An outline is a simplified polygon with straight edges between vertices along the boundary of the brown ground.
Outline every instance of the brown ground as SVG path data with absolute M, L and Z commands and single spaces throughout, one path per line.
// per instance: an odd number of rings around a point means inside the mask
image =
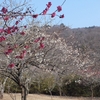
M 47 95 L 37 95 L 37 94 L 30 94 L 28 95 L 27 100 L 92 100 L 91 98 L 82 98 L 82 97 L 59 97 L 59 96 L 53 96 L 52 98 L 51 96 L 47 96 Z M 2 100 L 22 100 L 20 99 L 21 96 L 20 96 L 20 94 L 10 94 L 10 95 L 9 94 L 4 94 L 4 98 Z M 100 98 L 94 98 L 93 100 L 100 100 Z M 17 99 L 12 99 L 12 97 Z M 1 99 L 0 100 L 1 100 Z

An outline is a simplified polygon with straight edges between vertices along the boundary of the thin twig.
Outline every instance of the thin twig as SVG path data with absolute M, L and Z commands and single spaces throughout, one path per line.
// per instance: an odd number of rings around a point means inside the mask
M 66 1 L 67 0 L 64 0 L 61 6 L 63 6 Z

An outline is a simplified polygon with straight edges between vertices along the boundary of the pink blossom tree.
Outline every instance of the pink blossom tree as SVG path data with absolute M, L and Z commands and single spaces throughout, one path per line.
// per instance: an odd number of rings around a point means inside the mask
M 48 50 L 45 53 L 50 50 L 50 48 L 58 48 L 59 45 L 56 43 L 61 43 L 61 47 L 63 43 L 64 44 L 61 40 L 62 39 L 56 39 L 51 36 L 47 35 L 45 35 L 45 31 L 40 31 L 39 27 L 33 27 L 34 31 L 32 32 L 30 32 L 29 28 L 31 27 L 27 24 L 26 24 L 24 19 L 26 18 L 30 18 L 30 20 L 34 19 L 40 16 L 48 15 L 51 16 L 51 18 L 53 18 L 57 16 L 60 18 L 64 18 L 64 15 L 57 15 L 57 12 L 59 12 L 62 10 L 62 6 L 66 0 L 65 0 L 61 6 L 57 6 L 57 8 L 53 13 L 49 14 L 48 13 L 48 11 L 53 3 L 49 2 L 46 4 L 46 8 L 40 13 L 34 13 L 34 11 L 30 8 L 32 7 L 26 7 L 25 5 L 26 1 L 22 4 L 13 8 L 14 7 L 10 7 L 10 5 L 6 3 L 8 5 L 5 5 L 1 6 L 0 15 L 0 22 L 2 23 L 0 27 L 0 74 L 5 76 L 11 79 L 16 83 L 19 85 L 22 90 L 21 100 L 26 100 L 26 99 L 28 92 L 28 86 L 31 80 L 32 80 L 33 74 L 36 68 L 43 69 L 49 69 L 45 67 L 48 66 L 52 66 L 53 67 L 54 67 L 53 63 L 50 65 L 50 60 L 46 58 L 49 57 L 50 54 L 45 56 L 43 50 L 46 49 Z M 61 55 L 59 55 L 57 59 L 59 60 Z M 51 46 L 49 49 L 47 49 L 49 45 Z M 53 59 L 52 60 L 57 56 L 55 55 Z M 57 44 L 56 47 L 55 46 L 55 44 Z M 23 8 L 25 7 L 26 9 Z M 44 66 L 45 64 L 46 66 Z M 56 51 L 55 52 L 56 54 Z M 52 55 L 53 57 L 53 54 Z

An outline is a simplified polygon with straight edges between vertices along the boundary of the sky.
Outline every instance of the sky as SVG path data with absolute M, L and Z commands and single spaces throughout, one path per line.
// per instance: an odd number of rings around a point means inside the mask
M 87 27 L 96 26 L 100 26 L 100 0 L 66 0 L 65 4 L 62 7 L 63 11 L 62 9 L 62 12 L 58 13 L 58 15 L 63 14 L 65 15 L 65 18 L 64 19 L 60 19 L 56 17 L 54 20 L 54 24 L 58 24 L 62 23 L 71 28 L 76 28 Z M 32 0 L 28 3 L 32 3 L 33 5 L 33 10 L 34 8 L 36 13 L 39 12 L 43 11 L 44 8 L 45 10 L 46 5 L 48 2 L 52 2 L 52 5 L 49 11 L 49 13 L 51 13 L 56 10 L 56 7 L 62 4 L 64 0 Z M 4 0 L 0 0 L 0 2 L 2 1 Z
M 100 26 L 100 0 L 66 0 L 65 4 L 63 5 L 63 9 L 61 13 L 64 13 L 65 17 L 64 19 L 61 19 L 63 20 L 57 18 L 56 23 L 58 22 L 63 23 L 67 26 L 71 27 L 72 28 L 87 27 L 96 26 Z M 45 2 L 46 4 L 49 0 L 45 0 L 39 1 L 41 0 L 34 0 L 34 3 L 37 8 L 37 10 L 38 10 L 45 6 Z M 51 2 L 52 2 L 51 12 L 52 11 L 55 9 L 57 8 L 55 7 L 61 4 L 62 4 L 63 0 L 50 0 Z

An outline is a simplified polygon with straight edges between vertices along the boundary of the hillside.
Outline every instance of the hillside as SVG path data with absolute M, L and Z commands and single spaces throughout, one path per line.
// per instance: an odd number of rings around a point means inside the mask
M 52 27 L 47 31 L 51 31 L 49 33 L 57 32 L 61 36 L 65 38 L 67 42 L 71 43 L 74 42 L 73 46 L 74 45 L 75 47 L 76 43 L 80 43 L 81 45 L 85 45 L 85 46 L 90 48 L 95 51 L 95 52 L 100 53 L 100 27 L 93 26 L 91 27 L 80 28 L 76 28 L 72 29 L 63 25 L 57 25 Z

